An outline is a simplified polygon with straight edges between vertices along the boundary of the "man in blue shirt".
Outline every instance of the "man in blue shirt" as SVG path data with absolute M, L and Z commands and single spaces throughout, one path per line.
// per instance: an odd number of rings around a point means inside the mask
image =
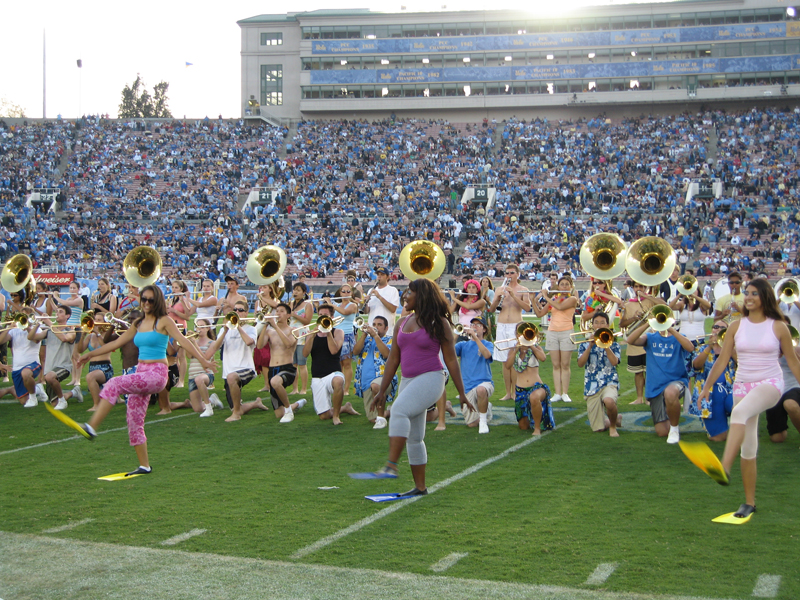
M 488 423 L 491 419 L 491 411 L 492 405 L 488 401 L 494 392 L 491 367 L 494 345 L 483 338 L 489 330 L 486 324 L 481 318 L 475 317 L 470 322 L 470 328 L 464 330 L 464 334 L 468 336 L 470 340 L 458 342 L 455 346 L 456 355 L 461 358 L 461 369 L 466 396 L 470 403 L 478 408 L 478 413 L 465 408 L 463 412 L 466 425 L 470 427 L 479 426 L 479 434 L 489 433 Z
M 374 424 L 373 429 L 381 429 L 387 427 L 387 421 L 384 407 L 376 408 L 371 407 L 373 397 L 378 392 L 392 344 L 392 336 L 388 329 L 388 320 L 383 316 L 379 315 L 374 317 L 371 326 L 365 324 L 359 331 L 352 352 L 352 357 L 359 357 L 355 375 L 355 387 L 356 395 L 363 398 L 365 410 L 368 420 Z M 395 374 L 387 392 L 387 404 L 392 402 L 396 393 L 398 378 Z
M 688 386 L 687 358 L 694 349 L 693 344 L 672 327 L 663 332 L 655 332 L 645 333 L 650 323 L 644 323 L 627 337 L 627 344 L 645 347 L 647 359 L 645 396 L 649 403 L 656 433 L 660 437 L 667 436 L 667 444 L 677 444 L 680 438 L 679 423 L 683 399 Z

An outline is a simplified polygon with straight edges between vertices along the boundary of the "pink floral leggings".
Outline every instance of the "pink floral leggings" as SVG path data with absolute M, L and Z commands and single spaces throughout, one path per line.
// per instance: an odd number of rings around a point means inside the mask
M 137 446 L 145 443 L 147 438 L 144 433 L 144 423 L 151 393 L 155 394 L 161 391 L 166 385 L 168 372 L 168 366 L 163 363 L 143 363 L 139 362 L 135 373 L 114 377 L 104 385 L 99 397 L 106 399 L 114 406 L 121 395 L 128 394 L 127 409 L 127 421 L 131 446 Z

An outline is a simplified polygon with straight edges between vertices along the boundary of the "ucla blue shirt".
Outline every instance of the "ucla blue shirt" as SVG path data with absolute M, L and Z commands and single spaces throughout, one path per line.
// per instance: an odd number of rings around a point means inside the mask
M 689 354 L 673 336 L 664 337 L 657 333 L 648 333 L 645 347 L 647 359 L 645 397 L 654 398 L 661 394 L 670 383 L 679 381 L 688 386 L 689 379 L 686 365 Z

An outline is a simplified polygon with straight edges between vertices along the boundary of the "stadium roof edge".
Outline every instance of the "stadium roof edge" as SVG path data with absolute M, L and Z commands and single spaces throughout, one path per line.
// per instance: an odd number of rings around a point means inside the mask
M 311 11 L 282 14 L 271 14 L 259 15 L 247 18 L 237 21 L 238 24 L 266 23 L 271 22 L 280 22 L 297 21 L 299 16 L 311 17 L 315 16 L 322 17 L 328 16 L 335 17 L 360 16 L 371 14 L 375 15 L 384 13 L 372 11 L 366 8 L 355 8 L 353 9 L 322 9 Z

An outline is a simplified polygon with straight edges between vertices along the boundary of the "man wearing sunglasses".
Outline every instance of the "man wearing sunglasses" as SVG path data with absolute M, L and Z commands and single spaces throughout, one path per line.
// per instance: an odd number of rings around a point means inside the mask
M 738 272 L 734 271 L 729 274 L 727 282 L 730 289 L 730 293 L 717 299 L 715 306 L 715 320 L 727 320 L 731 321 L 740 319 L 742 315 L 742 309 L 744 302 L 744 295 L 742 291 L 742 275 Z

